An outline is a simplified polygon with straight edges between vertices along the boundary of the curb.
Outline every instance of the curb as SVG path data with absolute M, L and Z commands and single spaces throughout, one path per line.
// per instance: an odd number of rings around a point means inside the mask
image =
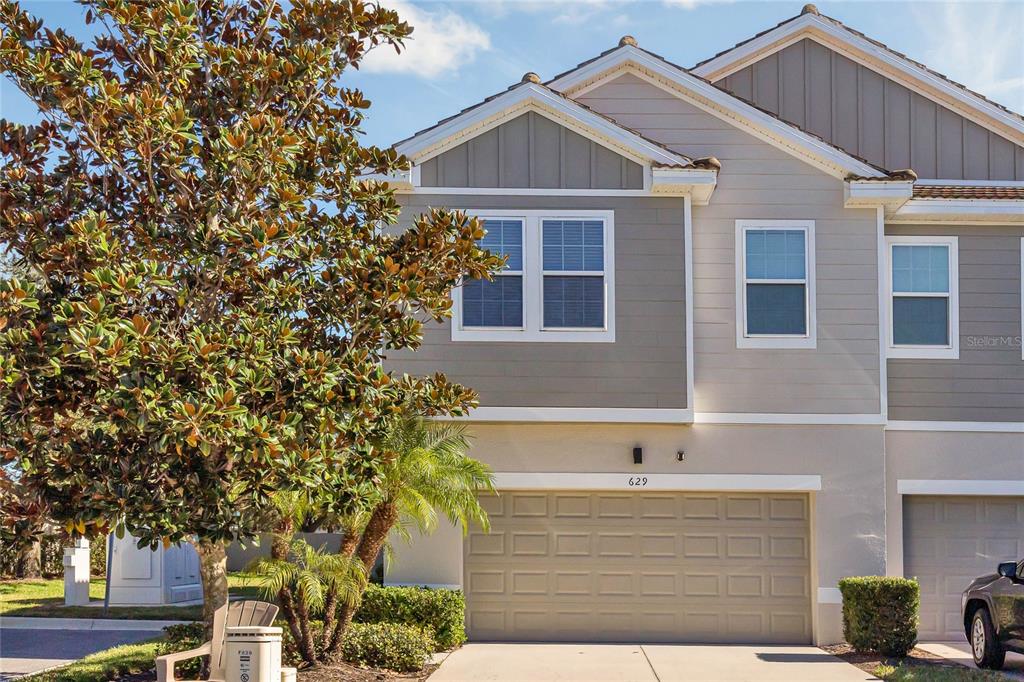
M 7 629 L 51 629 L 62 630 L 149 631 L 158 632 L 170 625 L 186 624 L 193 621 L 169 620 L 97 619 L 26 617 L 5 616 L 0 618 L 0 628 Z

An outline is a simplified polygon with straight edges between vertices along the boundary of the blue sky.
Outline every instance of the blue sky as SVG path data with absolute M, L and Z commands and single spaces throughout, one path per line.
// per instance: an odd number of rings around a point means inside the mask
M 689 66 L 800 12 L 802 2 L 764 2 L 717 0 L 581 0 L 573 2 L 506 0 L 419 2 L 384 0 L 384 4 L 395 7 L 416 29 L 408 50 L 402 56 L 382 52 L 371 56 L 362 71 L 345 78 L 351 85 L 361 88 L 373 103 L 365 128 L 368 142 L 386 146 L 520 80 L 525 71 L 535 71 L 545 80 L 617 44 L 623 34 L 635 35 L 640 45 L 682 66 Z M 819 10 L 1021 113 L 1024 107 L 1024 0 L 1004 2 L 817 2 Z M 23 0 L 22 5 L 52 26 L 59 25 L 80 36 L 88 36 L 81 7 L 67 0 Z M 0 116 L 22 122 L 37 120 L 32 106 L 5 80 L 0 87 Z

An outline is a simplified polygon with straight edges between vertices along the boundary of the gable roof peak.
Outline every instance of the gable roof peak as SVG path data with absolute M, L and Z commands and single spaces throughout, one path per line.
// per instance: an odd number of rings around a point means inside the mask
M 636 39 L 631 35 L 625 35 L 619 40 L 618 45 L 619 47 L 630 46 L 637 47 L 638 43 Z
M 537 84 L 541 83 L 541 77 L 536 73 L 531 71 L 525 73 L 522 77 L 521 82 L 524 83 L 528 82 Z

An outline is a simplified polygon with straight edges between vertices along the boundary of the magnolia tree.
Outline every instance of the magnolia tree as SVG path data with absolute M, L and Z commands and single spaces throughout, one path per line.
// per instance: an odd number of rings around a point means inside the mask
M 30 16 L 9 0 L 0 0 L 0 70 L 38 106 L 43 121 L 31 127 L 0 121 L 0 243 L 31 276 L 0 276 L 0 456 L 21 470 L 20 486 L 74 537 L 126 530 L 148 545 L 193 541 L 200 555 L 207 624 L 226 597 L 225 545 L 257 533 L 274 491 L 312 487 L 329 492 L 333 512 L 346 515 L 380 497 L 378 483 L 387 459 L 376 446 L 384 421 L 407 405 L 426 414 L 460 414 L 474 403 L 474 393 L 439 376 L 395 376 L 381 367 L 387 350 L 418 347 L 423 320 L 450 314 L 450 289 L 463 277 L 488 277 L 501 260 L 477 246 L 482 226 L 460 213 L 433 211 L 402 232 L 381 229 L 397 221 L 398 207 L 387 184 L 360 180 L 361 172 L 388 173 L 407 167 L 394 152 L 360 144 L 360 127 L 369 103 L 359 91 L 342 87 L 338 80 L 373 47 L 399 48 L 412 29 L 391 10 L 357 0 L 245 0 L 82 0 L 100 35 L 88 46 Z M 17 532 L 25 505 L 12 505 L 2 513 L 7 533 Z

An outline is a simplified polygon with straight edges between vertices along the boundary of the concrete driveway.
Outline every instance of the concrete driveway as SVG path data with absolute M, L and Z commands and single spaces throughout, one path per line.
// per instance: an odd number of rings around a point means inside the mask
M 976 668 L 974 664 L 970 646 L 965 640 L 955 642 L 935 642 L 919 643 L 918 647 L 936 655 L 952 660 L 967 667 Z M 1002 672 L 1011 679 L 1024 681 L 1024 655 L 1015 653 L 1007 653 L 1004 667 Z
M 806 646 L 579 644 L 467 644 L 447 657 L 436 672 L 430 677 L 431 682 L 644 682 L 742 682 L 861 682 L 875 678 L 815 647 Z

